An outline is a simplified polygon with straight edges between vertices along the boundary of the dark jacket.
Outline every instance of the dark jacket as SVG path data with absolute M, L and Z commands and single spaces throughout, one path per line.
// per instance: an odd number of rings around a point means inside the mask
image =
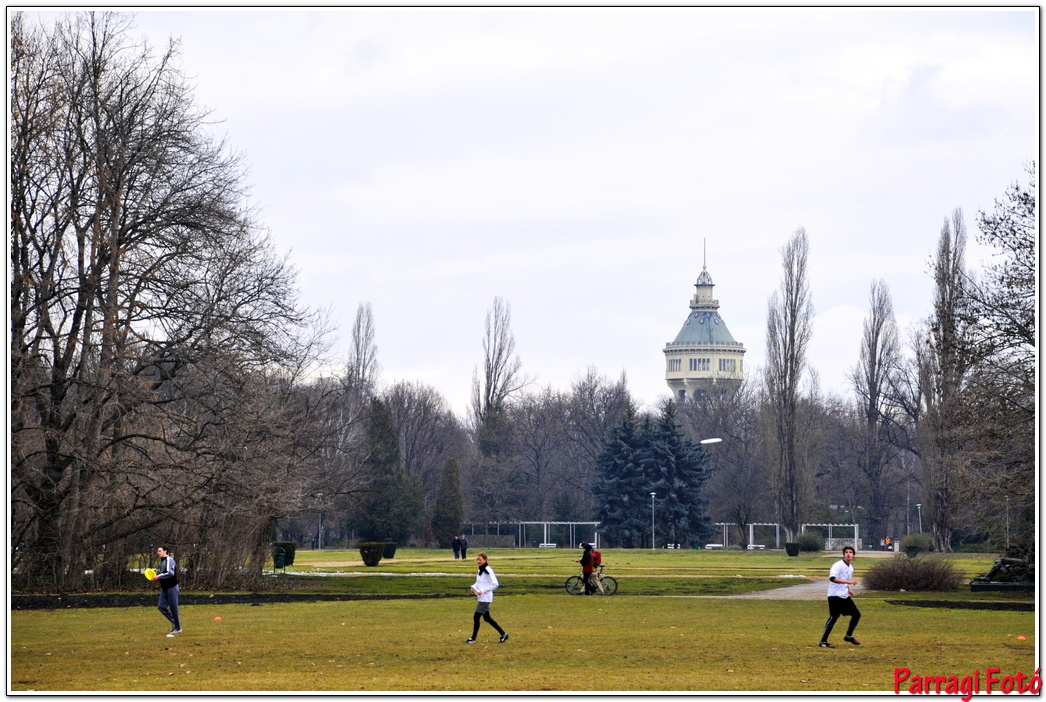
M 160 568 L 157 572 L 157 577 L 163 590 L 168 590 L 178 585 L 177 574 L 177 568 L 175 560 L 169 553 L 166 557 L 161 560 Z
M 592 557 L 590 549 L 585 549 L 580 562 L 582 566 L 583 572 L 587 574 L 594 572 L 594 568 L 592 562 Z

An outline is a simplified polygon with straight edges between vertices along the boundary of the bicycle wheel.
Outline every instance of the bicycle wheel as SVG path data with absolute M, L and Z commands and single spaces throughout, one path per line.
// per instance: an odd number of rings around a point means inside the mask
M 602 579 L 602 585 L 605 596 L 608 596 L 615 594 L 618 586 L 616 579 L 611 576 L 604 576 Z
M 568 593 L 572 595 L 581 595 L 584 591 L 584 584 L 580 577 L 575 575 L 566 580 L 565 587 Z

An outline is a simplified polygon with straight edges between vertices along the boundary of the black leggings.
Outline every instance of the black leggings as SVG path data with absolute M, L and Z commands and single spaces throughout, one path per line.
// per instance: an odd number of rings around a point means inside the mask
M 859 611 L 851 598 L 833 597 L 828 597 L 829 605 L 830 615 L 825 625 L 821 641 L 827 641 L 830 634 L 836 622 L 840 616 L 850 616 L 850 622 L 846 636 L 852 636 L 861 616 Z
M 491 618 L 489 611 L 480 613 L 478 611 L 474 613 L 474 628 L 471 638 L 476 639 L 479 630 L 481 617 L 494 628 L 495 628 L 500 635 L 504 635 L 504 630 L 498 625 L 496 621 Z

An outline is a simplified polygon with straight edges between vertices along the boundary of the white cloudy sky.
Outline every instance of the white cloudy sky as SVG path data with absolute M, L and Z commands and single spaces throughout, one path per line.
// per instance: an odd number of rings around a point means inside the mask
M 707 239 L 708 265 L 728 328 L 746 347 L 749 373 L 763 364 L 767 299 L 780 282 L 780 249 L 797 227 L 804 226 L 811 240 L 811 286 L 817 318 L 809 357 L 827 391 L 847 392 L 845 373 L 855 364 L 870 281 L 885 278 L 902 325 L 926 317 L 931 300 L 928 262 L 944 218 L 961 206 L 971 231 L 971 265 L 983 256 L 972 236 L 977 211 L 988 208 L 1038 155 L 1039 53 L 1036 10 L 758 9 L 390 9 L 301 11 L 139 11 L 136 26 L 158 46 L 171 36 L 181 38 L 181 65 L 233 146 L 247 156 L 256 201 L 280 251 L 290 251 L 307 305 L 332 308 L 341 328 L 339 350 L 347 347 L 356 306 L 365 300 L 373 304 L 383 381 L 419 380 L 434 386 L 464 413 L 473 370 L 480 362 L 484 314 L 498 295 L 511 305 L 517 347 L 527 373 L 563 389 L 590 364 L 612 378 L 625 371 L 634 394 L 650 406 L 665 392 L 663 349 L 683 324 Z

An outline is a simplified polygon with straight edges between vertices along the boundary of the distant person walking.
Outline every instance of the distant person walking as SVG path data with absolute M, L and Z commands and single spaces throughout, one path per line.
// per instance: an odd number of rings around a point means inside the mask
M 853 567 L 851 563 L 855 554 L 854 547 L 847 546 L 843 550 L 843 558 L 832 565 L 829 576 L 828 600 L 829 610 L 829 617 L 825 625 L 819 647 L 826 648 L 835 648 L 828 641 L 829 636 L 836 622 L 840 616 L 850 616 L 850 621 L 847 633 L 843 640 L 854 645 L 860 645 L 859 641 L 854 638 L 853 634 L 861 615 L 852 598 L 855 593 L 850 586 L 855 585 L 859 582 L 853 578 Z
M 179 590 L 177 578 L 177 568 L 175 560 L 164 546 L 159 546 L 156 551 L 161 560 L 159 569 L 152 579 L 160 581 L 161 589 L 158 605 L 160 612 L 172 623 L 172 628 L 166 637 L 172 637 L 176 634 L 182 632 L 180 621 L 178 605 Z
M 477 606 L 473 616 L 474 624 L 472 635 L 465 643 L 470 644 L 476 643 L 481 618 L 491 625 L 500 635 L 500 643 L 504 643 L 510 636 L 491 617 L 489 612 L 493 597 L 493 591 L 498 588 L 499 584 L 493 570 L 488 564 L 486 553 L 479 553 L 477 557 L 478 571 L 475 583 L 471 586 L 470 591 L 477 596 Z
M 466 559 L 467 555 L 468 541 L 463 533 L 460 537 L 460 550 L 462 559 Z
M 452 546 L 454 557 L 457 561 L 461 556 L 461 540 L 459 536 L 455 535 L 452 542 Z

